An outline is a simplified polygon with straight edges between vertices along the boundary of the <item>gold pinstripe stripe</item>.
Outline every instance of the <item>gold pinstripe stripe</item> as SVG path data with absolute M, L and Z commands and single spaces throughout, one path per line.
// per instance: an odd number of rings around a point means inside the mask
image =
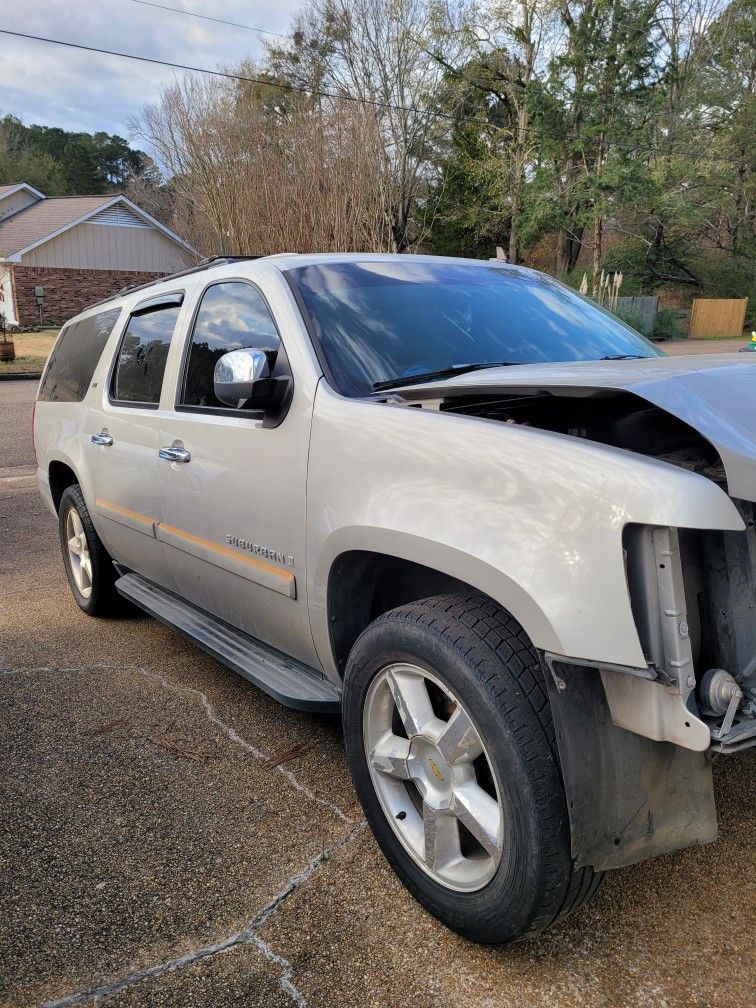
M 226 556 L 277 576 L 291 583 L 294 579 L 294 575 L 287 571 L 283 571 L 274 566 L 256 558 L 247 556 L 229 548 L 219 545 L 200 537 L 164 523 L 158 523 L 158 527 L 188 541 L 193 542 Z
M 96 505 L 111 509 L 116 512 L 132 518 L 136 520 L 153 526 L 156 524 L 153 519 L 143 515 L 135 511 L 125 508 L 103 499 L 96 499 Z
M 162 522 L 156 522 L 151 518 L 140 513 L 103 499 L 96 499 L 96 505 L 111 509 L 116 512 L 132 518 L 145 524 L 153 526 L 156 530 L 161 528 L 168 532 L 186 540 L 203 546 L 215 552 L 274 575 L 291 584 L 295 579 L 295 575 L 290 572 L 281 570 L 275 566 L 253 557 L 247 556 L 227 547 L 216 544 L 203 538 Z

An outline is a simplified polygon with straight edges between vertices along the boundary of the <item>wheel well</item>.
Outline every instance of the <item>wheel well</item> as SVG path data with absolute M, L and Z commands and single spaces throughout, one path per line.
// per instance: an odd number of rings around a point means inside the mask
M 350 551 L 339 556 L 333 564 L 330 575 L 328 593 L 328 611 L 332 650 L 337 667 L 342 674 L 353 644 L 364 629 L 380 615 L 400 605 L 441 594 L 480 592 L 474 586 L 441 572 L 399 557 L 367 551 Z
M 64 491 L 70 486 L 78 483 L 78 478 L 72 469 L 64 463 L 57 461 L 52 461 L 49 467 L 49 483 L 52 497 L 56 511 L 59 509 L 60 501 Z

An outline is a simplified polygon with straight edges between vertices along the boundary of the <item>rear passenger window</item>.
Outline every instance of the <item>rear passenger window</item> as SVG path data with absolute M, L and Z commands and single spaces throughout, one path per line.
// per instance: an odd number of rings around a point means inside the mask
M 157 407 L 159 402 L 169 347 L 181 305 L 172 304 L 168 306 L 156 306 L 131 315 L 120 346 L 113 377 L 111 395 L 114 402 Z
M 245 282 L 232 281 L 214 284 L 207 288 L 202 297 L 194 324 L 186 367 L 184 385 L 179 404 L 193 407 L 228 408 L 215 397 L 213 380 L 215 364 L 223 354 L 239 348 L 280 349 L 280 339 L 267 303 L 257 288 Z
M 54 402 L 79 402 L 85 397 L 94 373 L 107 341 L 120 314 L 120 309 L 116 308 L 73 322 L 63 329 L 52 351 L 38 394 L 38 400 Z

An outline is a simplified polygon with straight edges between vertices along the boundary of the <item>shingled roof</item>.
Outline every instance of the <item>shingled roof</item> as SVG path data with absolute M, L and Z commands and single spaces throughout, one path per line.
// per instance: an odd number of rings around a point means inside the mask
M 0 258 L 8 258 L 68 227 L 95 211 L 104 207 L 119 198 L 112 195 L 47 198 L 41 200 L 0 222 Z

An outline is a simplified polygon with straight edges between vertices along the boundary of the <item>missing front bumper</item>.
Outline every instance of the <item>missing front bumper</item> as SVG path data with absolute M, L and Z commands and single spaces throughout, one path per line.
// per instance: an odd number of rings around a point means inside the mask
M 682 848 L 714 841 L 718 833 L 709 754 L 666 742 L 649 739 L 613 724 L 603 680 L 597 669 L 565 662 L 553 662 L 553 675 L 544 660 L 544 672 L 555 725 L 570 822 L 572 854 L 578 866 L 591 865 L 596 871 L 622 867 Z M 646 687 L 656 688 L 653 683 L 645 682 Z

